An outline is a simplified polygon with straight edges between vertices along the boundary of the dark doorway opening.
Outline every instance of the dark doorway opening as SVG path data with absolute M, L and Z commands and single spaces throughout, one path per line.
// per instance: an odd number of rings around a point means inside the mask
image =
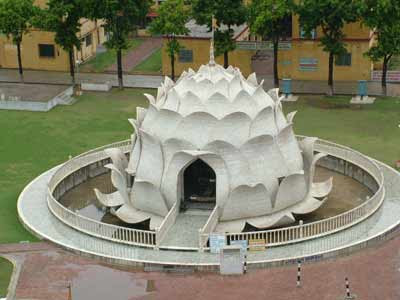
M 190 208 L 211 210 L 215 207 L 216 201 L 216 174 L 210 166 L 200 159 L 198 159 L 187 167 L 183 175 L 183 183 L 184 187 L 182 208 L 186 209 Z

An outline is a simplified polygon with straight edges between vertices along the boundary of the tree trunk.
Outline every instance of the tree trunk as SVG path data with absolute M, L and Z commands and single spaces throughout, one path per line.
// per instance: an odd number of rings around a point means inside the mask
M 175 80 L 175 57 L 173 53 L 170 58 L 171 66 L 171 78 L 174 82 Z
M 72 83 L 72 84 L 74 87 L 76 83 L 75 78 L 74 59 L 74 52 L 75 51 L 71 50 L 69 52 L 69 60 L 70 68 L 70 72 Z
M 276 40 L 273 45 L 274 49 L 273 48 L 274 56 L 274 66 L 273 64 L 274 72 L 274 86 L 275 88 L 279 88 L 279 84 L 278 67 L 278 52 L 279 42 L 280 41 Z
M 117 51 L 117 56 L 118 74 L 118 81 L 119 89 L 122 90 L 123 88 L 123 78 L 122 61 L 122 51 L 123 50 L 119 49 Z
M 24 82 L 23 71 L 22 65 L 21 50 L 21 43 L 19 43 L 21 42 L 17 43 L 17 49 L 18 61 L 19 71 L 20 79 L 22 83 Z
M 229 56 L 228 51 L 225 51 L 224 54 L 224 67 L 225 69 L 229 67 Z
M 329 54 L 329 68 L 328 85 L 329 89 L 328 91 L 328 95 L 331 96 L 334 94 L 333 77 L 333 71 L 334 55 L 331 51 Z
M 384 59 L 383 63 L 382 78 L 381 82 L 382 88 L 382 94 L 385 96 L 387 96 L 387 74 L 388 64 L 389 60 L 387 56 L 385 56 Z

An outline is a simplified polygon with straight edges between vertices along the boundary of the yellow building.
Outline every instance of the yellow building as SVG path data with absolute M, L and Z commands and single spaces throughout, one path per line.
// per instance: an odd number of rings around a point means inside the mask
M 54 33 L 34 29 L 24 36 L 21 44 L 22 64 L 25 69 L 61 71 L 69 71 L 69 62 L 68 53 L 63 50 L 60 46 L 55 43 L 54 37 Z M 100 22 L 92 21 L 82 18 L 80 31 L 78 35 L 82 42 L 81 46 L 81 50 L 75 50 L 75 60 L 85 61 L 96 53 L 97 46 L 105 41 L 105 34 Z M 3 36 L 0 36 L 0 68 L 18 68 L 17 55 L 17 48 L 12 41 Z M 36 0 L 35 4 L 41 7 L 46 5 L 47 0 Z
M 279 78 L 291 78 L 297 80 L 328 80 L 328 53 L 324 52 L 320 46 L 321 29 L 317 29 L 310 40 L 305 38 L 298 21 L 298 17 L 294 15 L 291 19 L 291 35 L 280 43 L 280 49 L 278 55 Z M 339 81 L 369 80 L 373 65 L 369 59 L 363 55 L 370 47 L 373 37 L 370 29 L 363 26 L 359 23 L 346 24 L 344 29 L 347 54 L 335 59 L 334 74 L 334 80 Z M 229 54 L 229 64 L 240 68 L 245 76 L 253 72 L 267 77 L 273 75 L 273 58 L 272 44 L 267 41 L 262 41 L 251 35 L 246 25 L 245 28 L 236 28 L 234 37 L 237 43 L 237 49 Z M 177 76 L 184 70 L 190 67 L 195 69 L 208 62 L 209 58 L 210 35 L 204 26 L 202 34 L 197 34 L 201 30 L 190 25 L 190 33 L 188 37 L 182 37 L 178 40 L 185 48 L 178 56 L 175 68 Z M 164 46 L 163 57 L 163 74 L 168 75 L 171 69 L 168 56 Z M 217 57 L 218 63 L 223 64 L 223 57 Z

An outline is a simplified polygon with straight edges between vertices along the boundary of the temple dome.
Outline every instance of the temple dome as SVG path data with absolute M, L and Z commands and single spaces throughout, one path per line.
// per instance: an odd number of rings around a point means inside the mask
M 130 120 L 135 129 L 135 133 L 132 137 L 133 146 L 129 161 L 124 162 L 123 155 L 115 150 L 109 151 L 114 164 L 112 171 L 115 185 L 118 191 L 112 195 L 105 195 L 96 190 L 99 200 L 107 206 L 123 205 L 115 213 L 127 223 L 135 223 L 151 218 L 151 227 L 157 227 L 175 203 L 182 200 L 182 174 L 190 164 L 199 159 L 205 162 L 216 174 L 216 205 L 219 210 L 219 223 L 217 229 L 225 231 L 242 231 L 246 222 L 256 227 L 263 228 L 290 223 L 294 221 L 293 213 L 299 214 L 311 212 L 323 204 L 321 199 L 329 193 L 332 187 L 332 181 L 317 184 L 313 182 L 315 162 L 324 155 L 314 156 L 313 145 L 316 139 L 308 138 L 299 144 L 292 129 L 295 112 L 285 116 L 277 88 L 265 93 L 262 82 L 258 83 L 254 73 L 245 79 L 239 69 L 231 67 L 227 69 L 215 64 L 202 65 L 197 72 L 190 69 L 182 74 L 176 83 L 167 77 L 158 90 L 156 97 L 145 93 L 149 101 L 149 109 L 137 108 L 137 120 Z M 128 176 L 134 176 L 133 187 L 129 186 Z M 127 190 L 120 190 L 125 186 Z

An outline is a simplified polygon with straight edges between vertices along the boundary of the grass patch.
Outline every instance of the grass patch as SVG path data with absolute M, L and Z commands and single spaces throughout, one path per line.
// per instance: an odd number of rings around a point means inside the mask
M 329 97 L 330 103 L 324 105 L 320 103 L 326 102 L 326 97 L 308 96 L 301 96 L 298 102 L 292 103 L 285 103 L 284 108 L 286 112 L 297 110 L 298 112 L 295 118 L 294 123 L 296 133 L 305 135 L 314 136 L 333 141 L 342 144 L 347 145 L 370 156 L 393 166 L 395 161 L 400 159 L 400 129 L 398 126 L 400 123 L 400 98 L 378 98 L 374 104 L 361 106 L 357 105 L 346 105 L 350 101 L 350 97 Z M 340 109 L 326 109 L 331 105 L 339 105 Z
M 10 243 L 25 240 L 35 241 L 36 239 L 26 231 L 18 221 L 16 207 L 17 198 L 24 187 L 34 178 L 43 172 L 65 161 L 69 155 L 75 155 L 99 146 L 129 138 L 132 128 L 126 119 L 135 117 L 137 106 L 147 107 L 147 101 L 143 95 L 144 92 L 155 94 L 155 90 L 135 89 L 127 89 L 123 91 L 113 90 L 109 93 L 85 93 L 73 106 L 59 106 L 48 113 L 15 111 L 0 111 L 0 183 L 0 243 Z M 400 102 L 400 98 L 380 98 L 372 105 L 366 105 L 356 109 L 351 106 L 346 106 L 351 97 L 331 97 L 301 96 L 298 102 L 283 104 L 285 112 L 298 111 L 295 121 L 295 130 L 297 134 L 315 136 L 350 146 L 368 155 L 393 166 L 395 161 L 400 158 Z M 332 109 L 331 105 L 340 105 L 340 109 Z
M 13 270 L 13 265 L 11 262 L 4 258 L 0 257 L 0 297 L 6 297 L 8 290 L 8 288 L 12 274 Z
M 117 59 L 117 51 L 113 49 L 107 49 L 107 51 L 103 53 L 98 54 L 80 66 L 80 72 L 104 72 L 107 68 L 116 63 Z M 134 39 L 129 41 L 129 45 L 128 49 L 124 50 L 123 51 L 122 55 L 124 55 L 136 48 L 143 43 L 143 39 Z
M 149 73 L 161 73 L 162 67 L 162 49 L 160 48 L 153 53 L 146 59 L 137 65 L 132 71 L 136 72 Z
M 0 243 L 14 243 L 23 240 L 35 241 L 37 239 L 26 231 L 19 222 L 17 216 L 16 201 L 23 188 L 35 177 L 50 168 L 59 164 L 67 159 L 69 155 L 76 155 L 92 148 L 128 138 L 132 132 L 132 128 L 126 119 L 135 117 L 137 106 L 147 106 L 147 101 L 142 93 L 154 93 L 154 90 L 136 89 L 125 89 L 124 91 L 114 90 L 110 93 L 85 93 L 74 106 L 59 106 L 47 113 L 0 110 L 0 168 L 3 172 L 0 172 Z

